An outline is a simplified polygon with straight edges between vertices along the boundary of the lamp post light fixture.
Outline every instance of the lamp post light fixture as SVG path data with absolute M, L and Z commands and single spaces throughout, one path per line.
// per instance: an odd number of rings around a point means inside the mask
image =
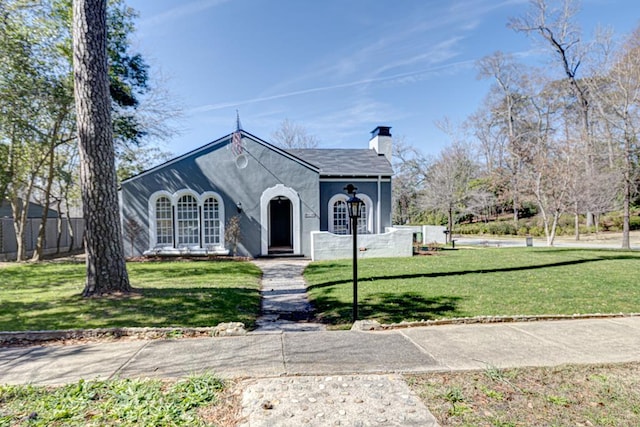
M 358 277 L 357 270 L 357 255 L 358 257 L 357 249 L 357 236 L 358 220 L 361 216 L 362 212 L 363 201 L 356 196 L 357 188 L 351 184 L 349 184 L 344 188 L 351 197 L 346 202 L 348 210 L 348 214 L 351 221 L 351 227 L 353 246 L 353 307 L 352 312 L 353 322 L 357 321 L 358 317 L 357 286 Z

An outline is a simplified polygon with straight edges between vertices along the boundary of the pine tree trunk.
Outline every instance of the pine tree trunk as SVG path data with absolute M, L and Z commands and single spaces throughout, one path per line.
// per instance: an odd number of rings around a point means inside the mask
M 74 92 L 77 114 L 77 123 L 80 157 L 80 183 L 85 223 L 87 278 L 83 293 L 84 297 L 119 292 L 131 291 L 125 262 L 118 204 L 111 119 L 111 102 L 109 90 L 106 48 L 106 0 L 74 0 L 73 13 Z

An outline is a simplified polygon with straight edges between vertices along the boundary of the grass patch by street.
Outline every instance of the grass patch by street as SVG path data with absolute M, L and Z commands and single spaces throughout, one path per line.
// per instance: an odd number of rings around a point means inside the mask
M 214 326 L 221 322 L 237 321 L 242 322 L 249 328 L 253 327 L 260 310 L 259 282 L 261 275 L 260 269 L 248 262 L 232 261 L 175 261 L 171 262 L 153 262 L 127 263 L 130 281 L 136 292 L 130 295 L 86 299 L 81 297 L 86 272 L 84 264 L 53 262 L 34 264 L 17 264 L 0 268 L 0 330 L 7 331 L 40 330 L 116 327 L 191 327 Z
M 123 379 L 104 381 L 87 381 L 81 380 L 77 383 L 58 387 L 49 387 L 26 385 L 0 385 L 0 426 L 26 425 L 31 426 L 153 426 L 159 425 L 190 426 L 219 425 L 215 409 L 220 406 L 218 413 L 227 413 L 219 419 L 233 417 L 233 407 L 224 407 L 225 403 L 221 399 L 227 386 L 223 381 L 209 374 L 203 374 L 175 382 L 148 379 L 142 380 Z
M 437 255 L 422 257 L 359 260 L 358 302 L 360 318 L 376 319 L 383 323 L 492 315 L 526 315 L 594 313 L 628 313 L 640 311 L 640 287 L 636 286 L 640 253 L 628 251 L 543 248 L 500 248 L 496 249 L 466 249 L 442 252 Z M 311 262 L 304 274 L 309 286 L 310 299 L 315 306 L 319 317 L 332 324 L 342 324 L 351 322 L 352 296 L 352 268 L 350 260 Z
M 503 427 L 532 426 L 640 426 L 640 363 L 616 365 L 580 366 L 569 365 L 550 368 L 526 368 L 501 370 L 492 368 L 481 371 L 412 375 L 406 377 L 410 386 L 420 397 L 442 426 L 499 426 Z

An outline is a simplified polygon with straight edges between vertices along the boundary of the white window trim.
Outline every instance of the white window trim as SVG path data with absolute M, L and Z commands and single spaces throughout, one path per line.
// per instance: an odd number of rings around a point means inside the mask
M 220 244 L 216 246 L 211 246 L 215 249 L 225 249 L 225 212 L 223 200 L 221 196 L 217 193 L 213 191 L 208 191 L 201 194 L 198 200 L 199 207 L 201 212 L 204 212 L 204 202 L 209 198 L 214 198 L 218 201 L 218 206 L 220 225 Z M 204 230 L 204 218 L 200 220 L 202 229 Z M 204 240 L 201 244 L 204 249 Z M 203 241 L 204 239 L 204 233 L 203 235 Z
M 219 193 L 212 191 L 208 191 L 198 194 L 194 191 L 189 189 L 182 189 L 173 193 L 163 190 L 155 192 L 149 197 L 148 207 L 150 250 L 161 248 L 171 248 L 208 249 L 225 250 L 225 241 L 224 237 L 226 216 L 224 202 Z M 178 245 L 177 240 L 178 236 L 176 212 L 177 204 L 178 200 L 185 195 L 190 195 L 196 199 L 198 207 L 199 241 L 199 245 Z M 204 201 L 211 197 L 217 198 L 220 221 L 220 245 L 212 248 L 205 248 L 203 236 L 203 221 L 202 214 Z M 160 245 L 156 244 L 157 240 L 156 217 L 155 207 L 157 199 L 164 196 L 170 200 L 172 208 L 173 236 L 171 245 Z
M 172 201 L 172 206 L 175 207 L 174 226 L 174 234 L 175 238 L 174 247 L 181 249 L 187 248 L 188 249 L 197 249 L 202 247 L 201 236 L 201 205 L 198 194 L 191 190 L 184 189 L 176 192 Z M 195 199 L 197 208 L 198 240 L 198 244 L 188 243 L 178 243 L 180 239 L 178 223 L 178 201 L 185 196 L 190 196 Z
M 149 211 L 149 233 L 150 243 L 151 249 L 155 248 L 166 247 L 172 247 L 175 245 L 175 241 L 170 245 L 158 245 L 157 242 L 156 206 L 157 199 L 161 197 L 166 197 L 170 200 L 172 207 L 172 223 L 173 221 L 173 208 L 174 204 L 173 199 L 173 195 L 167 191 L 162 190 L 153 193 L 149 199 L 148 213 Z M 175 235 L 171 237 L 173 241 Z
M 367 195 L 363 193 L 357 193 L 356 196 L 361 199 L 364 203 L 367 211 L 367 233 L 372 234 L 374 229 L 373 225 L 374 223 L 374 216 L 373 203 L 371 198 Z M 334 213 L 333 206 L 337 201 L 341 200 L 346 202 L 349 197 L 347 194 L 338 193 L 331 197 L 328 203 L 327 209 L 328 215 L 328 231 L 332 233 L 334 232 Z
M 348 198 L 346 194 L 336 194 L 329 199 L 328 208 L 328 231 L 331 233 L 335 233 L 335 221 L 334 208 L 334 204 L 339 201 L 344 201 L 345 203 Z M 347 221 L 349 222 L 350 220 L 347 212 Z M 350 226 L 348 223 L 348 227 Z

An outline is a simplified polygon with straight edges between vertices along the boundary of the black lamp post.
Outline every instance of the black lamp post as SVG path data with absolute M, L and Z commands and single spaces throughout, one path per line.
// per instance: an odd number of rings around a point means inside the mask
M 348 214 L 351 221 L 351 229 L 353 237 L 353 310 L 352 312 L 353 322 L 357 321 L 358 316 L 357 293 L 357 236 L 358 220 L 361 216 L 361 209 L 363 204 L 362 200 L 356 197 L 356 192 L 357 188 L 351 184 L 349 184 L 344 188 L 351 197 L 346 202 L 348 210 Z

